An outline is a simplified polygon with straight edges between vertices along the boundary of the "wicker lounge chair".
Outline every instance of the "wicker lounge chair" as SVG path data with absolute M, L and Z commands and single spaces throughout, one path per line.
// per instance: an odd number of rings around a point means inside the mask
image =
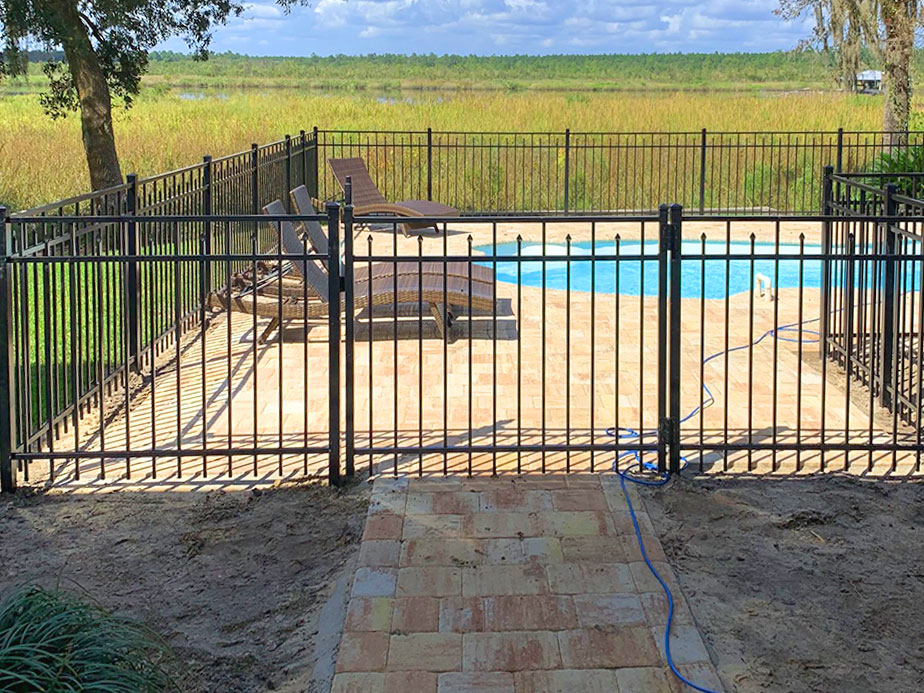
M 472 282 L 492 285 L 494 281 L 493 269 L 472 263 L 451 261 L 444 263 L 436 257 L 423 262 L 405 261 L 395 263 L 379 262 L 372 264 L 372 273 L 376 276 L 394 275 L 396 266 L 398 275 L 431 275 L 459 277 L 467 280 L 470 272 Z M 316 252 L 323 254 L 328 253 L 328 239 L 320 222 L 307 222 L 303 227 L 303 235 L 309 238 Z M 293 207 L 297 214 L 308 215 L 316 213 L 306 186 L 300 186 L 289 192 Z M 363 280 L 369 275 L 369 263 L 360 262 L 353 265 L 354 280 Z M 273 212 L 268 205 L 264 210 L 271 214 L 285 214 L 281 203 L 272 203 Z
M 437 202 L 422 200 L 407 200 L 394 203 L 389 203 L 371 178 L 364 162 L 361 158 L 328 159 L 335 177 L 342 189 L 346 190 L 346 179 L 350 176 L 352 184 L 352 202 L 355 207 L 355 215 L 362 216 L 379 214 L 405 217 L 420 217 L 457 216 L 458 210 Z M 431 227 L 438 231 L 438 225 L 431 222 L 422 222 L 406 221 L 401 226 L 402 231 L 406 237 L 410 229 Z
M 282 221 L 280 225 L 284 257 L 292 266 L 294 271 L 306 284 L 301 291 L 311 290 L 308 297 L 287 292 L 277 286 L 276 290 L 248 291 L 229 296 L 226 291 L 213 292 L 209 299 L 211 307 L 270 318 L 270 322 L 258 339 L 262 344 L 281 323 L 293 320 L 307 320 L 328 318 L 331 303 L 328 287 L 329 276 L 317 259 L 300 257 L 305 254 L 304 246 L 295 228 L 290 222 Z M 354 310 L 360 310 L 377 306 L 392 306 L 398 303 L 427 304 L 441 335 L 445 337 L 453 319 L 452 308 L 466 309 L 470 304 L 474 310 L 493 310 L 492 291 L 483 284 L 473 284 L 470 294 L 467 280 L 457 277 L 402 275 L 373 276 L 371 280 L 366 279 L 354 281 Z M 340 311 L 345 309 L 343 294 L 336 298 Z

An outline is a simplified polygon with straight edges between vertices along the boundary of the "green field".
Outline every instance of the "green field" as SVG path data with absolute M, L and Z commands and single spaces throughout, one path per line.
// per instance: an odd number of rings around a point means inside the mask
M 221 54 L 202 64 L 180 56 L 157 56 L 134 108 L 115 110 L 115 130 L 124 172 L 145 176 L 194 163 L 207 153 L 217 157 L 317 125 L 328 129 L 461 130 L 574 131 L 783 130 L 878 130 L 881 122 L 882 97 L 850 95 L 831 91 L 826 57 L 812 53 L 774 53 L 768 54 L 611 56 L 501 57 L 496 58 L 403 56 L 307 58 L 248 58 Z M 34 65 L 29 79 L 6 83 L 0 102 L 0 203 L 18 210 L 88 190 L 78 117 L 53 121 L 43 115 L 36 93 L 43 85 Z

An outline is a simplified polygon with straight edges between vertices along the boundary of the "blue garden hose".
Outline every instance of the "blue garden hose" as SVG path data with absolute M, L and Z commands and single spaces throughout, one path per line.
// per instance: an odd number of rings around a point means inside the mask
M 673 617 L 674 603 L 672 594 L 667 584 L 655 569 L 645 549 L 634 507 L 629 496 L 625 480 L 645 486 L 658 487 L 665 485 L 671 476 L 667 473 L 660 474 L 653 479 L 647 479 L 634 476 L 619 468 L 619 459 L 632 455 L 641 468 L 647 471 L 657 473 L 657 465 L 642 460 L 641 449 L 629 449 L 618 454 L 613 466 L 615 472 L 619 475 L 620 483 L 630 514 L 641 554 L 649 570 L 664 590 L 668 603 L 668 614 L 664 636 L 664 649 L 667 661 L 672 672 L 678 679 L 693 689 L 702 693 L 717 693 L 712 690 L 695 684 L 682 675 L 674 664 L 670 648 L 670 630 Z M 813 319 L 789 324 L 770 329 L 750 344 L 734 347 L 714 353 L 703 360 L 703 366 L 721 355 L 745 349 L 760 344 L 766 337 L 775 335 L 778 340 L 791 342 L 814 343 L 820 340 L 820 334 L 816 331 L 803 329 L 802 334 L 814 335 L 815 339 L 802 339 L 780 336 L 781 333 L 797 330 L 804 325 L 819 320 Z M 657 431 L 639 431 L 621 427 L 607 429 L 607 434 L 621 440 L 638 440 L 640 444 L 644 439 L 657 437 Z M 701 384 L 706 396 L 702 403 L 681 419 L 680 424 L 685 423 L 702 410 L 714 403 L 715 399 L 707 384 Z M 689 465 L 685 457 L 681 457 L 681 472 Z

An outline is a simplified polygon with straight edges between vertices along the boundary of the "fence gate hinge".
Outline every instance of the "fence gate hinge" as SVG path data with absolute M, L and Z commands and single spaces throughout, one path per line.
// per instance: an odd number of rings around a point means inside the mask
M 680 427 L 677 419 L 670 417 L 665 417 L 661 419 L 659 430 L 659 442 L 668 446 L 679 445 L 680 437 Z
M 672 254 L 680 253 L 680 235 L 674 223 L 667 223 L 662 228 L 661 244 L 663 248 L 667 250 Z
M 659 425 L 659 442 L 663 444 L 669 444 L 673 441 L 674 420 L 669 417 L 661 417 Z

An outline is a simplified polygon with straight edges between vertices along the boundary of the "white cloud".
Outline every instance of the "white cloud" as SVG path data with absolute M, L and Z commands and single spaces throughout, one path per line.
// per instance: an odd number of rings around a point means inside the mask
M 682 14 L 677 14 L 673 15 L 664 15 L 659 19 L 667 25 L 664 33 L 672 35 L 680 33 L 680 31 L 683 18 Z
M 278 18 L 282 18 L 285 14 L 282 8 L 277 4 L 270 2 L 253 2 L 245 4 L 243 17 L 247 19 L 252 18 L 262 18 L 267 19 Z
M 543 10 L 547 9 L 546 3 L 541 0 L 504 0 L 504 4 L 510 9 L 516 11 L 526 11 Z
M 809 33 L 808 20 L 788 23 L 773 14 L 778 0 L 314 0 L 310 6 L 295 6 L 289 14 L 282 11 L 274 0 L 254 0 L 248 4 L 243 17 L 232 20 L 227 27 L 216 29 L 213 48 L 242 50 L 236 38 L 258 29 L 270 45 L 255 45 L 251 50 L 264 54 L 388 53 L 393 52 L 480 54 L 507 53 L 547 54 L 552 53 L 764 51 L 790 48 Z

